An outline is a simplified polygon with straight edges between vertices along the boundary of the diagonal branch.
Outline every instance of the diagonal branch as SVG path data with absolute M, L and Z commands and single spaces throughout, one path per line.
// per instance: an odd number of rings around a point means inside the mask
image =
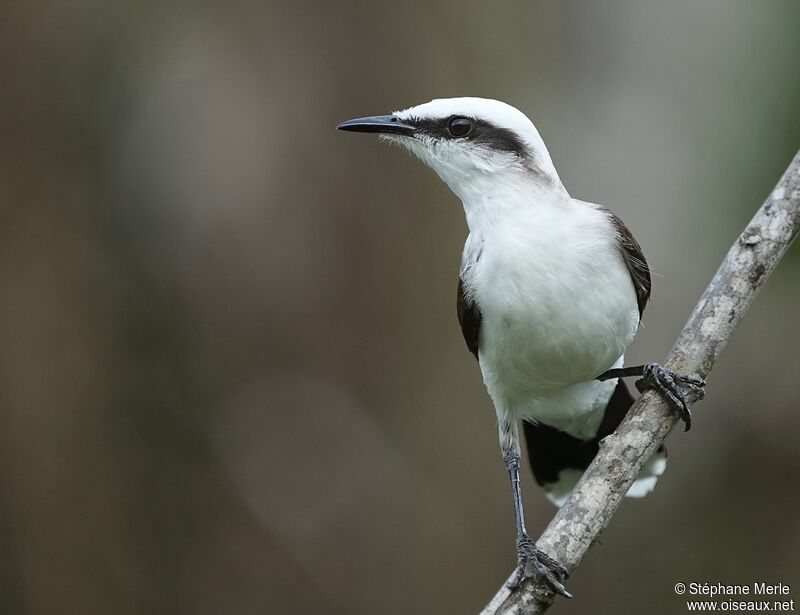
M 800 230 L 800 152 L 798 152 L 775 188 L 732 247 L 694 309 L 673 347 L 665 365 L 674 371 L 707 376 L 757 293 Z M 676 416 L 656 394 L 647 391 L 634 405 L 616 432 L 601 442 L 600 451 L 577 485 L 571 496 L 558 512 L 537 542 L 538 547 L 557 559 L 572 571 L 609 523 L 643 464 L 654 453 L 677 422 Z M 483 611 L 481 615 L 537 615 L 545 612 L 553 602 L 554 594 L 545 586 L 531 579 L 513 592 L 503 586 Z

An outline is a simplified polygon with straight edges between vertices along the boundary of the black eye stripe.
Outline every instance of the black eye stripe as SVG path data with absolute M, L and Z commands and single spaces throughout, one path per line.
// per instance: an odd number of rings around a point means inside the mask
M 418 132 L 429 136 L 435 139 L 445 139 L 464 138 L 475 143 L 483 145 L 498 151 L 513 153 L 522 158 L 529 158 L 530 154 L 526 146 L 513 131 L 505 128 L 498 127 L 484 120 L 462 116 L 452 116 L 445 118 L 431 120 L 427 119 L 411 118 L 405 120 L 417 127 Z M 464 118 L 471 120 L 471 130 L 464 137 L 454 137 L 448 129 L 448 125 L 455 117 Z

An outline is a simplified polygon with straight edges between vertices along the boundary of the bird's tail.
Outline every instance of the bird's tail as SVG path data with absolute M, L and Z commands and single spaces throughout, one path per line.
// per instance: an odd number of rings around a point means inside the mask
M 597 434 L 592 440 L 581 440 L 564 432 L 541 423 L 536 424 L 524 422 L 524 431 L 531 468 L 538 484 L 542 486 L 547 497 L 559 507 L 564 503 L 581 476 L 598 452 L 600 440 L 613 432 L 622 421 L 632 405 L 634 400 L 624 381 L 620 378 L 608 403 Z M 663 444 L 644 466 L 627 493 L 628 497 L 642 497 L 652 491 L 658 478 L 665 471 L 667 453 Z

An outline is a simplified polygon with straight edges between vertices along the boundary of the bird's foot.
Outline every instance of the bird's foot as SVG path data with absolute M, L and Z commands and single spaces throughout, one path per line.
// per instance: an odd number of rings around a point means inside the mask
M 680 419 L 685 423 L 685 432 L 691 428 L 692 416 L 687 403 L 687 390 L 697 399 L 702 399 L 704 395 L 705 380 L 697 375 L 686 375 L 678 374 L 656 363 L 651 363 L 644 366 L 643 377 L 634 384 L 641 393 L 649 389 L 659 392 L 679 415 Z
M 552 591 L 567 598 L 573 597 L 562 584 L 562 580 L 569 576 L 566 568 L 557 561 L 537 548 L 535 544 L 527 535 L 523 534 L 517 540 L 518 563 L 514 573 L 507 584 L 508 588 L 512 590 L 517 589 L 524 579 L 536 576 L 540 576 Z

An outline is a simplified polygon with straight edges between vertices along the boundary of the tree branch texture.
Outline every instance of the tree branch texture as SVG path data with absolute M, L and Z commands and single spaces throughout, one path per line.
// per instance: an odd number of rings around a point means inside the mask
M 697 304 L 669 354 L 665 366 L 679 373 L 697 373 L 706 378 L 755 296 L 800 230 L 800 152 L 798 152 L 777 185 L 731 248 Z M 557 559 L 571 571 L 578 565 L 590 547 L 607 526 L 642 466 L 658 448 L 679 419 L 656 393 L 647 392 L 637 400 L 616 432 L 603 440 L 598 454 L 563 507 L 559 510 L 537 542 L 538 547 Z M 546 586 L 530 578 L 514 592 L 502 586 L 481 615 L 536 615 L 546 612 L 555 597 Z

